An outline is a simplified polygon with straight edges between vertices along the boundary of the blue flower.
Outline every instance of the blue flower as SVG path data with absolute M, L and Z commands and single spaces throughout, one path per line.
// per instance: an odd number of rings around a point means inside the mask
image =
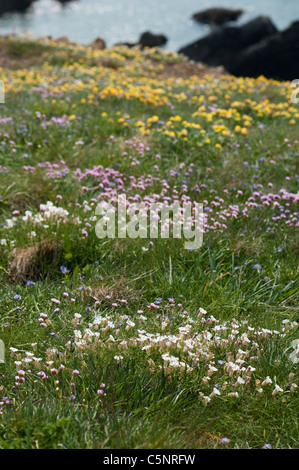
M 262 270 L 262 268 L 259 264 L 255 264 L 254 266 L 253 264 L 253 269 L 257 269 L 258 271 Z
M 60 272 L 61 270 L 62 274 L 65 274 L 69 272 L 69 271 L 66 266 L 60 266 Z
M 221 443 L 224 444 L 229 444 L 230 443 L 230 439 L 229 439 L 225 437 L 223 438 L 221 438 Z
M 265 445 L 264 443 L 263 449 L 272 449 L 272 448 L 271 444 L 266 443 Z

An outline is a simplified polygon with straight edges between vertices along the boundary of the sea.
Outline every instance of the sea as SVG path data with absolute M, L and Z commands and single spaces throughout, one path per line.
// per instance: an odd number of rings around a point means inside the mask
M 299 0 L 251 0 L 247 2 L 239 0 L 74 0 L 63 5 L 57 0 L 37 0 L 26 14 L 12 13 L 0 17 L 0 35 L 13 34 L 30 34 L 35 38 L 49 36 L 55 38 L 66 36 L 72 41 L 82 44 L 88 44 L 99 36 L 104 38 L 108 47 L 120 42 L 136 42 L 143 31 L 150 31 L 156 34 L 163 34 L 169 37 L 165 49 L 173 52 L 208 33 L 211 27 L 205 25 L 201 25 L 192 20 L 192 15 L 207 8 L 216 7 L 222 7 L 245 10 L 243 15 L 236 24 L 242 24 L 259 15 L 268 15 L 279 29 L 287 28 L 291 22 L 299 20 Z

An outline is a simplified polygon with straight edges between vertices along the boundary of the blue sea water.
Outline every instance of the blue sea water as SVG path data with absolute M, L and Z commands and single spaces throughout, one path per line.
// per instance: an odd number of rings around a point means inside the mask
M 165 49 L 175 51 L 181 47 L 205 35 L 209 30 L 208 26 L 199 25 L 191 19 L 192 14 L 207 8 L 218 6 L 232 8 L 240 8 L 245 10 L 245 14 L 241 17 L 238 23 L 243 23 L 258 15 L 266 15 L 270 17 L 279 29 L 285 28 L 292 22 L 299 19 L 299 0 L 251 0 L 247 2 L 240 0 L 75 0 L 63 6 L 57 0 L 37 0 L 25 15 L 17 14 L 8 14 L 0 18 L 0 34 L 21 33 L 31 32 L 35 38 L 50 35 L 56 38 L 60 36 L 68 36 L 70 40 L 86 45 L 98 36 L 105 38 L 108 47 L 118 42 L 136 42 L 141 33 L 148 30 L 158 34 L 163 32 L 169 39 Z

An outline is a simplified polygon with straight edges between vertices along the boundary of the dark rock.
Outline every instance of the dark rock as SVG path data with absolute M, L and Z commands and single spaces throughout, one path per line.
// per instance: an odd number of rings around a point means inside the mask
M 131 48 L 135 47 L 138 44 L 136 43 L 123 42 L 115 44 L 115 46 L 125 46 Z
M 75 0 L 55 0 L 63 6 L 63 7 L 70 3 L 74 1 L 77 1 Z
M 295 21 L 290 27 L 283 31 L 254 45 L 249 47 L 239 55 L 238 59 L 227 68 L 229 72 L 237 76 L 243 76 L 256 77 L 263 75 L 268 78 L 280 80 L 292 80 L 299 77 L 299 21 Z
M 0 15 L 10 12 L 25 12 L 31 5 L 35 0 L 1 0 L 0 3 Z
M 198 13 L 193 15 L 193 19 L 198 22 L 206 24 L 215 25 L 223 25 L 223 24 L 231 21 L 235 21 L 243 14 L 243 10 L 235 10 L 223 8 L 211 8 Z
M 164 45 L 167 43 L 167 37 L 163 35 L 157 35 L 150 33 L 152 32 L 147 31 L 142 34 L 139 39 L 138 44 L 139 44 L 143 47 L 156 47 Z
M 268 17 L 258 17 L 253 20 L 240 27 L 231 26 L 219 27 L 217 28 L 207 36 L 179 50 L 179 53 L 183 53 L 190 59 L 202 62 L 208 65 L 217 66 L 222 65 L 227 69 L 233 64 L 240 53 L 250 46 L 268 37 L 277 33 L 277 29 Z

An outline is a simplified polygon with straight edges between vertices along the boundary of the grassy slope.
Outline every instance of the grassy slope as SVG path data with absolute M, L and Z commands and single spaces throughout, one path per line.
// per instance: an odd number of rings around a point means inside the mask
M 291 104 L 289 85 L 261 79 L 237 79 L 211 71 L 212 76 L 193 75 L 184 79 L 170 76 L 172 63 L 181 64 L 182 58 L 157 52 L 145 53 L 124 49 L 99 52 L 75 46 L 11 39 L 5 41 L 5 55 L 0 76 L 5 82 L 6 103 L 0 106 L 0 258 L 1 262 L 0 335 L 6 346 L 6 364 L 0 364 L 0 448 L 134 448 L 212 448 L 222 446 L 220 437 L 231 439 L 227 447 L 262 447 L 266 442 L 277 448 L 298 446 L 298 366 L 289 359 L 291 341 L 298 338 L 298 204 L 293 195 L 298 193 L 298 106 Z M 95 235 L 95 208 L 97 197 L 106 192 L 109 197 L 124 191 L 129 195 L 183 197 L 204 203 L 209 219 L 201 250 L 185 251 L 182 241 L 144 240 L 98 240 Z M 53 217 L 38 223 L 22 219 L 26 210 L 42 217 L 40 205 L 49 202 L 68 211 L 67 220 Z M 136 339 L 139 331 L 168 336 L 159 346 L 145 351 Z M 89 327 L 100 334 L 100 341 L 81 345 L 73 330 L 84 332 Z M 13 278 L 12 262 L 17 247 L 18 271 L 25 270 L 22 280 Z M 184 364 L 169 367 L 161 355 L 168 353 Z M 230 362 L 243 366 L 243 370 L 229 374 Z M 78 173 L 99 165 L 103 166 L 80 178 Z M 46 253 L 38 250 L 39 243 L 45 241 L 50 247 Z M 201 333 L 201 339 L 194 347 L 187 343 Z M 213 329 L 217 321 L 224 328 L 218 333 Z M 93 318 L 103 316 L 98 330 Z M 260 385 L 269 375 L 273 384 Z M 104 382 L 106 396 L 97 393 Z M 208 312 L 198 319 L 199 307 Z M 262 196 L 270 193 L 276 196 L 265 201 Z M 39 322 L 41 312 L 47 315 L 46 321 Z M 282 391 L 272 394 L 277 383 Z M 66 369 L 55 374 L 61 363 Z M 214 387 L 221 393 L 213 396 Z

